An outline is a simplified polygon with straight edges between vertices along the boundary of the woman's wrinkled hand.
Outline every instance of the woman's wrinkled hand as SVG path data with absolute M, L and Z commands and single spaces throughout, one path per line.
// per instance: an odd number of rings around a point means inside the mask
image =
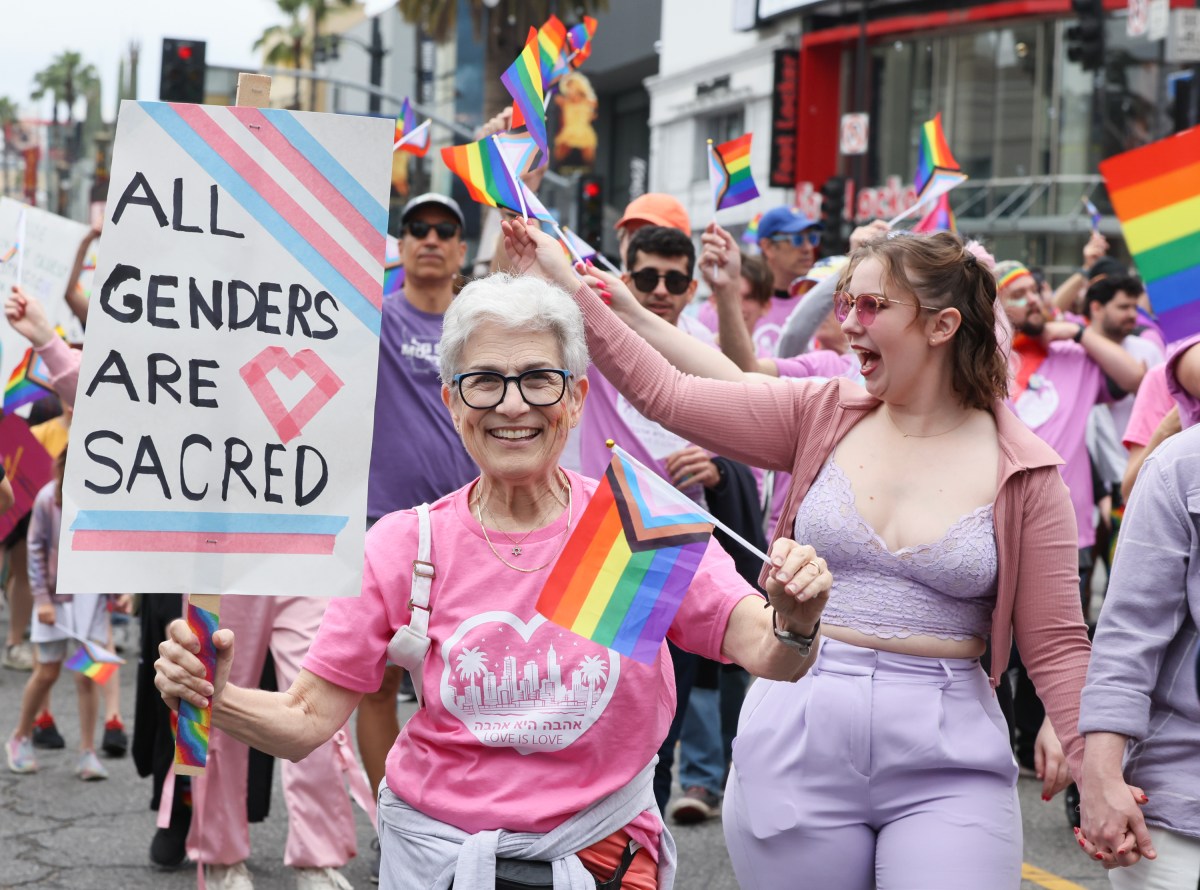
M 780 629 L 808 635 L 819 620 L 828 598 L 833 579 L 825 560 L 817 555 L 812 547 L 781 537 L 775 541 L 771 549 L 771 565 L 766 584 L 769 599 L 780 619 Z
M 571 263 L 559 242 L 551 236 L 528 225 L 520 217 L 502 221 L 501 226 L 503 232 L 505 252 L 509 255 L 513 271 L 517 274 L 535 275 L 571 293 L 578 287 L 578 280 L 572 270 Z
M 181 697 L 198 708 L 207 707 L 210 698 L 216 698 L 221 694 L 227 682 L 233 658 L 234 636 L 232 630 L 222 629 L 213 633 L 213 641 L 217 654 L 215 677 L 211 683 L 206 677 L 204 665 L 199 658 L 200 646 L 199 639 L 184 620 L 178 618 L 167 627 L 167 638 L 159 646 L 159 657 L 155 662 L 155 685 L 168 707 L 177 712 Z

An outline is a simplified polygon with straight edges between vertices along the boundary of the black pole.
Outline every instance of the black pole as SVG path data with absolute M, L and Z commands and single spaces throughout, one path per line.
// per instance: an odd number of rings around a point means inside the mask
M 376 87 L 382 87 L 382 63 L 384 52 L 379 16 L 374 16 L 371 21 L 370 70 L 369 78 L 372 85 Z M 377 93 L 371 93 L 369 101 L 369 112 L 374 115 L 381 114 L 381 98 Z

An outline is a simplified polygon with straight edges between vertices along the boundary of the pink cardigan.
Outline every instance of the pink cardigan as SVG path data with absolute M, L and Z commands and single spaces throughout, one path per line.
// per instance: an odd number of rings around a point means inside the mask
M 1079 600 L 1075 517 L 1069 494 L 1057 468 L 1062 459 L 999 401 L 993 407 L 1001 454 L 994 514 L 999 560 L 997 601 L 992 615 L 990 676 L 995 686 L 1007 665 L 1014 633 L 1025 664 L 1066 753 L 1072 773 L 1079 776 L 1084 742 L 1078 731 L 1079 704 L 1091 650 Z M 573 295 L 586 317 L 589 349 L 598 368 L 640 412 L 693 443 L 744 463 L 791 473 L 793 478 L 774 537 L 790 536 L 798 506 L 827 458 L 850 429 L 881 402 L 844 377 L 824 383 L 794 379 L 785 387 L 711 380 L 684 375 L 614 315 L 589 288 L 582 287 Z

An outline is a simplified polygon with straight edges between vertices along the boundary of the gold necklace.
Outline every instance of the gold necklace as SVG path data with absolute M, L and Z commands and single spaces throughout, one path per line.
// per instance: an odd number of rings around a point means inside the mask
M 481 482 L 477 505 L 481 507 L 498 530 L 508 541 L 511 546 L 511 552 L 513 556 L 520 556 L 523 551 L 520 545 L 535 531 L 540 527 L 540 516 L 533 527 L 518 539 L 514 538 L 502 529 L 486 504 L 486 496 L 482 489 Z M 562 500 L 556 490 L 552 490 L 555 499 L 562 507 L 568 504 Z M 564 481 L 564 486 L 567 490 L 569 495 L 569 483 Z
M 903 438 L 914 438 L 921 439 L 934 438 L 946 435 L 956 430 L 966 423 L 972 414 L 969 410 L 961 420 L 950 428 L 941 432 L 931 434 L 921 435 L 913 434 L 905 432 L 896 424 L 885 404 L 883 409 L 886 417 L 895 430 L 900 433 Z
M 482 494 L 476 506 L 476 515 L 486 542 L 494 555 L 507 567 L 519 572 L 528 574 L 540 571 L 547 567 L 555 561 L 564 549 L 572 518 L 573 494 L 568 481 L 567 492 L 567 521 L 563 531 L 559 533 L 563 540 L 555 554 L 546 562 L 539 566 L 531 568 L 520 567 L 507 562 L 491 542 L 482 519 L 482 512 L 481 508 L 483 503 Z

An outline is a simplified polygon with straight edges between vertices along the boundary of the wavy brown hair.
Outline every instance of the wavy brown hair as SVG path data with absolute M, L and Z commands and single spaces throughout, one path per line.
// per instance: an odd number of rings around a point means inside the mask
M 853 252 L 839 282 L 839 289 L 845 288 L 858 264 L 867 259 L 875 259 L 883 265 L 883 281 L 892 288 L 913 297 L 916 303 L 940 309 L 954 308 L 961 314 L 961 324 L 953 337 L 952 352 L 953 388 L 966 407 L 990 409 L 995 400 L 1006 398 L 1008 387 L 1008 364 L 996 336 L 996 279 L 954 233 L 942 232 L 930 235 L 899 234 L 868 242 Z

